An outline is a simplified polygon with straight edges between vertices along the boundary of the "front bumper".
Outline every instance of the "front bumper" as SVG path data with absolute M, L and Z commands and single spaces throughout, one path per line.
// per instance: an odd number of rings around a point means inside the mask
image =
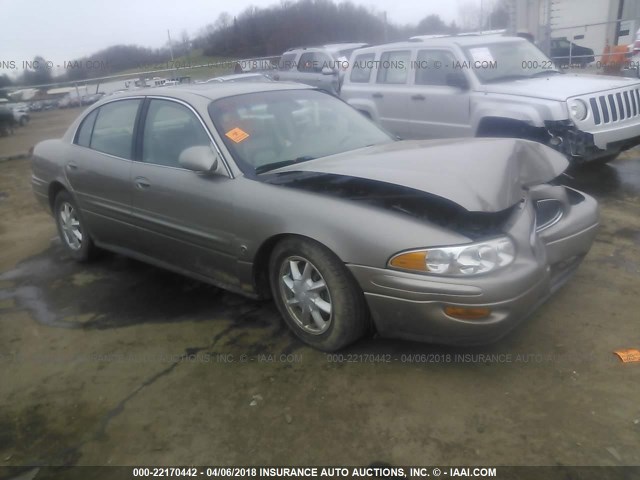
M 347 265 L 362 288 L 378 333 L 382 336 L 445 344 L 472 345 L 489 343 L 502 337 L 543 303 L 571 277 L 590 248 L 596 233 L 598 222 L 597 202 L 589 196 L 582 195 L 583 200 L 569 209 L 557 224 L 535 235 L 526 234 L 522 227 L 528 222 L 533 225 L 534 210 L 528 205 L 517 223 L 509 233 L 517 243 L 518 253 L 513 264 L 492 274 L 470 278 L 423 275 L 356 265 Z M 462 320 L 448 316 L 444 311 L 445 306 L 486 307 L 492 309 L 489 316 L 479 320 Z
M 618 154 L 640 144 L 640 123 L 624 125 L 614 125 L 607 129 L 591 133 L 577 129 L 568 122 L 547 122 L 547 128 L 551 136 L 562 139 L 560 145 L 553 147 L 567 156 L 580 162 L 586 162 Z

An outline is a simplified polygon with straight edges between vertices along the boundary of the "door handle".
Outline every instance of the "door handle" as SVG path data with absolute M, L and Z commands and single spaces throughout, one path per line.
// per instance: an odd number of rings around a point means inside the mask
M 371 97 L 376 98 L 383 98 L 383 94 L 379 93 L 375 93 L 371 95 L 373 96 Z
M 420 94 L 418 94 L 411 96 L 411 99 L 414 100 L 418 100 L 422 101 L 426 99 L 425 96 L 424 96 Z
M 66 165 L 67 169 L 72 170 L 77 170 L 78 168 L 77 164 L 73 162 L 68 162 Z
M 145 189 L 150 187 L 151 185 L 148 179 L 147 179 L 143 177 L 137 177 L 135 180 L 135 184 L 138 189 Z

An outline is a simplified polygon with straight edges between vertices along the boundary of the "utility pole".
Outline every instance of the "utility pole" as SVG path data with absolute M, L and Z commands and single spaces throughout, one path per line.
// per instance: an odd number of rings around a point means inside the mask
M 172 43 L 169 29 L 167 29 L 168 40 L 170 52 L 171 60 L 173 66 L 175 67 L 174 56 L 173 54 Z M 174 79 L 177 79 L 177 74 L 175 70 L 174 71 Z
M 384 31 L 383 29 L 384 35 L 384 42 L 387 43 L 388 41 L 388 30 L 387 13 L 385 10 L 383 13 Z

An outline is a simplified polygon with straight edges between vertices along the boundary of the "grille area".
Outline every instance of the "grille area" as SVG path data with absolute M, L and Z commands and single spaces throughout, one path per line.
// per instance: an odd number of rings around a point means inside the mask
M 594 120 L 595 125 L 605 124 L 622 121 L 632 118 L 640 116 L 640 89 L 634 88 L 612 94 L 600 95 L 589 98 L 589 104 Z

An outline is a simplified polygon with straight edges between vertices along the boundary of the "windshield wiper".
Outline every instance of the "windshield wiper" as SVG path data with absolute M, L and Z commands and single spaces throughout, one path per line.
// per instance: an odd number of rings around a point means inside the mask
M 272 163 L 256 167 L 255 172 L 257 174 L 265 173 L 266 172 L 280 168 L 297 163 L 315 159 L 315 157 L 311 156 L 301 156 L 294 159 L 286 160 Z

